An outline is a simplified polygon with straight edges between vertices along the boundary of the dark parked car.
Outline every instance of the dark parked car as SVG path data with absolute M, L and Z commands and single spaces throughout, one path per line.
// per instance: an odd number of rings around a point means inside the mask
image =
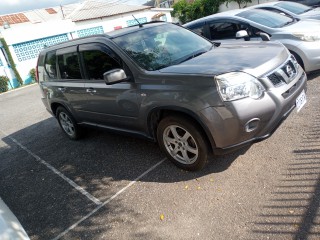
M 42 95 L 42 100 L 46 107 L 57 119 L 63 131 L 72 139 L 78 139 L 82 126 L 93 126 L 143 136 L 158 143 L 169 159 L 178 166 L 188 170 L 197 170 L 204 166 L 209 153 L 220 154 L 266 138 L 273 132 L 295 107 L 299 110 L 305 104 L 306 75 L 295 59 L 282 44 L 270 42 L 266 43 L 254 43 L 228 44 L 219 46 L 182 27 L 167 23 L 159 22 L 146 24 L 99 35 L 74 40 L 46 48 L 39 55 L 37 70 L 38 79 Z

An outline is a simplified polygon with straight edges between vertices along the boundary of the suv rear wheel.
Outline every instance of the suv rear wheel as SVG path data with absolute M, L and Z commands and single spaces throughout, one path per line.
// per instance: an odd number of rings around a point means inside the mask
M 164 151 L 169 159 L 177 166 L 186 170 L 193 171 L 201 169 L 205 164 L 207 160 L 208 154 L 208 145 L 205 137 L 201 130 L 192 122 L 181 117 L 176 116 L 174 117 L 167 117 L 161 120 L 158 126 L 157 133 L 157 137 L 160 148 Z
M 80 128 L 76 123 L 76 122 L 72 116 L 65 108 L 60 106 L 60 107 L 57 108 L 56 115 L 60 126 L 63 131 L 70 139 L 75 140 L 79 138 L 81 134 Z

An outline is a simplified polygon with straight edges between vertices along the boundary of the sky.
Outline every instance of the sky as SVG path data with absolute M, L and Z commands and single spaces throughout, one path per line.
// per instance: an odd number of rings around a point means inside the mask
M 83 0 L 0 0 L 0 15 L 3 15 L 13 13 L 21 12 L 35 9 L 53 7 L 61 5 L 64 5 L 72 3 L 83 2 Z M 127 4 L 140 5 L 147 1 L 143 0 L 127 0 L 125 1 L 121 1 L 126 3 Z M 110 1 L 114 2 L 114 0 Z

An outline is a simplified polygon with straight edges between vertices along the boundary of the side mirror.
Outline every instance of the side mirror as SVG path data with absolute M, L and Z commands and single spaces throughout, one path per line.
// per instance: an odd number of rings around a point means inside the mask
M 247 42 L 249 40 L 249 36 L 246 30 L 241 30 L 237 32 L 236 33 L 236 39 L 244 38 Z
M 268 34 L 264 33 L 260 33 L 260 36 L 263 41 L 270 41 L 270 36 Z
M 118 83 L 123 81 L 127 80 L 127 77 L 123 69 L 114 69 L 104 73 L 103 75 L 104 79 L 105 80 L 107 85 Z

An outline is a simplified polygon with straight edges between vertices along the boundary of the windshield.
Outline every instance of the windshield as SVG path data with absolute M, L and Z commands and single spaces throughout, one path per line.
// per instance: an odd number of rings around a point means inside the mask
M 295 21 L 291 18 L 270 11 L 262 10 L 254 9 L 256 10 L 250 10 L 239 13 L 237 16 L 250 20 L 254 22 L 268 27 L 275 28 L 280 28 L 293 22 Z
M 151 71 L 157 70 L 180 63 L 208 51 L 212 48 L 212 43 L 192 32 L 181 27 L 171 24 L 165 24 L 154 27 L 141 27 L 138 31 L 120 36 L 113 39 L 139 66 L 146 70 Z
M 274 5 L 282 8 L 286 10 L 296 14 L 299 15 L 301 14 L 309 11 L 313 9 L 309 7 L 302 4 L 297 3 L 293 2 L 280 2 Z

